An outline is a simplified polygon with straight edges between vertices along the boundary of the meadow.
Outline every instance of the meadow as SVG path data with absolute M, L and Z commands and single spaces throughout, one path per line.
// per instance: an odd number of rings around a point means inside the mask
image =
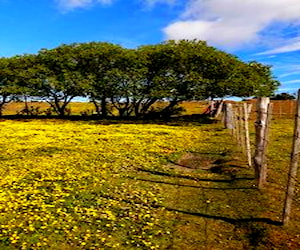
M 285 228 L 280 224 L 292 138 L 293 123 L 292 119 L 274 119 L 272 123 L 268 163 L 268 186 L 262 191 L 256 190 L 253 170 L 246 165 L 246 161 L 240 153 L 229 131 L 223 129 L 223 125 L 208 119 L 190 118 L 180 118 L 172 119 L 167 122 L 157 121 L 145 122 L 98 120 L 76 121 L 53 119 L 23 119 L 2 119 L 0 125 L 2 144 L 0 151 L 1 166 L 0 171 L 0 249 L 188 249 L 300 249 L 300 204 L 299 181 L 296 192 L 291 222 Z M 252 141 L 254 136 L 252 127 Z

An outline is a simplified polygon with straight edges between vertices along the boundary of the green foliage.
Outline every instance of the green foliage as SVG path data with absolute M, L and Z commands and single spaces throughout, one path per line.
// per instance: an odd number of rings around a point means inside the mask
M 234 56 L 209 46 L 204 41 L 196 41 L 181 40 L 179 41 L 169 41 L 154 45 L 142 46 L 136 49 L 127 49 L 115 44 L 96 42 L 62 45 L 53 49 L 43 49 L 36 55 L 25 55 L 2 60 L 0 76 L 1 84 L 13 86 L 25 96 L 36 96 L 47 101 L 59 116 L 65 116 L 67 106 L 75 96 L 88 97 L 94 104 L 98 113 L 105 117 L 109 114 L 114 115 L 110 108 L 118 109 L 119 116 L 144 116 L 148 113 L 153 111 L 153 105 L 158 101 L 168 101 L 169 105 L 160 111 L 162 115 L 170 116 L 176 105 L 182 101 L 221 98 L 228 96 L 237 96 L 241 97 L 254 96 L 269 96 L 275 91 L 279 84 L 274 78 L 269 67 L 256 62 L 244 63 Z M 7 96 L 11 96 L 15 93 L 10 90 Z
M 276 94 L 276 95 L 271 97 L 271 100 L 292 100 L 296 99 L 295 94 L 294 95 L 287 93 L 279 93 L 281 94 Z
M 115 73 L 118 68 L 125 49 L 117 45 L 109 43 L 100 43 L 92 42 L 88 43 L 77 44 L 73 47 L 77 54 L 76 60 L 78 63 L 78 69 L 82 77 L 88 81 L 88 85 L 85 91 L 86 94 L 91 100 L 94 104 L 98 113 L 106 117 L 109 111 L 107 107 L 108 98 L 109 100 L 114 95 L 117 88 L 113 79 Z
M 31 65 L 35 71 L 33 78 L 31 80 L 33 88 L 38 92 L 38 95 L 47 101 L 59 116 L 64 116 L 66 111 L 67 106 L 74 97 L 79 96 L 84 96 L 88 81 L 80 72 L 81 69 L 78 60 L 78 56 L 75 43 L 71 45 L 63 45 L 57 48 L 50 50 L 42 49 L 36 57 L 35 65 Z
M 18 64 L 16 63 L 17 57 L 14 57 L 10 58 L 0 58 L 0 117 L 2 114 L 2 110 L 4 109 L 4 105 L 16 99 L 17 95 L 21 94 L 20 88 L 18 85 L 18 80 L 19 80 L 16 76 L 18 75 L 19 71 Z

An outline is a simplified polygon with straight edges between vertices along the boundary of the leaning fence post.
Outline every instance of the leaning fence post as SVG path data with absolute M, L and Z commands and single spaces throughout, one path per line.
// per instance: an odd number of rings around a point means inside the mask
M 220 115 L 223 109 L 224 102 L 222 99 L 221 101 L 217 103 L 219 104 L 216 111 L 215 118 L 218 118 Z
M 266 181 L 266 166 L 264 160 L 265 160 L 265 156 L 264 155 L 266 151 L 265 149 L 266 145 L 265 141 L 266 139 L 266 132 L 268 117 L 268 108 L 270 101 L 271 100 L 267 97 L 260 97 L 257 101 L 257 109 L 256 132 L 256 145 L 255 154 L 253 160 L 255 172 L 255 175 L 258 182 L 258 188 L 262 188 Z
M 296 108 L 294 134 L 292 152 L 291 156 L 289 173 L 288 177 L 288 181 L 286 195 L 284 206 L 283 217 L 283 224 L 285 225 L 289 222 L 291 211 L 292 202 L 294 194 L 296 179 L 297 174 L 298 164 L 300 149 L 300 90 L 298 90 L 298 96 Z

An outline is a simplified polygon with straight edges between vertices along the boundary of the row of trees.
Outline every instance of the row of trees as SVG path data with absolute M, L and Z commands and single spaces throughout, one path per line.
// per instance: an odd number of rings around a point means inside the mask
M 62 45 L 53 49 L 42 49 L 37 54 L 0 58 L 0 112 L 2 113 L 5 104 L 19 97 L 35 97 L 48 102 L 56 113 L 61 116 L 65 116 L 67 105 L 76 97 L 87 97 L 93 103 L 98 114 L 104 117 L 109 116 L 111 108 L 117 109 L 120 116 L 131 116 L 142 117 L 154 111 L 152 106 L 158 101 L 165 100 L 169 104 L 158 112 L 165 114 L 171 114 L 177 104 L 182 101 L 210 99 L 228 96 L 246 97 L 251 96 L 268 96 L 272 94 L 279 84 L 273 77 L 269 67 L 256 62 L 244 63 L 234 56 L 218 50 L 209 46 L 203 41 L 182 41 L 169 41 L 154 45 L 142 46 L 136 49 L 127 49 L 115 44 L 98 42 L 84 43 L 77 43 L 69 45 Z

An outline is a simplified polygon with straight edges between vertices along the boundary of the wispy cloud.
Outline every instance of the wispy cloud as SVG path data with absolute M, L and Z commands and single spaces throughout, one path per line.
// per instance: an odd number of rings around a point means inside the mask
M 267 38 L 268 33 L 264 32 L 269 26 L 275 22 L 283 24 L 296 23 L 300 26 L 300 0 L 253 0 L 249 1 L 233 0 L 189 0 L 184 11 L 179 19 L 175 21 L 163 29 L 167 39 L 197 39 L 206 40 L 214 45 L 230 48 L 237 48 L 243 45 L 253 43 L 258 43 Z M 280 29 L 276 35 L 280 38 Z M 292 48 L 295 49 L 296 45 Z
M 172 5 L 176 3 L 178 1 L 176 0 L 142 0 L 140 1 L 144 3 L 148 6 L 153 7 L 154 5 L 162 3 Z
M 291 72 L 280 74 L 278 77 L 282 78 L 289 77 L 293 75 L 300 75 L 300 71 L 293 71 L 295 72 Z
M 300 49 L 300 38 L 297 38 L 298 41 L 294 42 L 292 42 L 289 44 L 282 46 L 281 46 L 277 48 L 265 51 L 257 54 L 258 55 L 268 55 L 284 53 L 296 51 L 299 51 Z
M 297 87 L 293 87 L 295 88 L 280 88 L 278 92 L 289 92 L 289 93 L 297 91 L 299 88 Z
M 294 80 L 285 81 L 283 82 L 285 85 L 289 84 L 300 83 L 300 79 L 296 79 Z
M 67 12 L 68 11 L 79 8 L 86 8 L 92 6 L 96 4 L 101 4 L 106 5 L 111 4 L 117 0 L 56 0 L 60 9 Z M 139 1 L 146 6 L 151 8 L 158 4 L 166 4 L 171 5 L 175 4 L 178 0 L 136 0 L 134 1 Z
M 85 8 L 90 6 L 94 4 L 100 3 L 101 4 L 110 4 L 114 1 L 112 0 L 56 0 L 60 9 L 64 11 L 69 11 L 78 8 Z

